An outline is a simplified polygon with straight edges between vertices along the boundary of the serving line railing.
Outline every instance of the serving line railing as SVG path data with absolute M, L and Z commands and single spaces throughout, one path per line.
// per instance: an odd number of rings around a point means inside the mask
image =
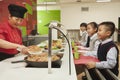
M 96 68 L 92 69 L 91 73 L 86 67 L 84 68 L 85 76 L 83 76 L 82 80 L 120 80 L 120 78 L 119 78 L 112 72 L 108 69 L 104 69 L 104 73 L 107 75 L 103 75 L 99 70 L 99 69 Z

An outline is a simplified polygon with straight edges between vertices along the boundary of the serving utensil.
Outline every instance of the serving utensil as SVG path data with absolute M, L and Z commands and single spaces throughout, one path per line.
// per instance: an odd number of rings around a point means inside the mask
M 28 50 L 28 53 L 26 55 L 30 56 L 28 55 L 32 54 L 40 54 L 44 51 L 43 50 L 37 51 L 32 51 Z M 18 46 L 17 50 L 21 52 L 21 50 Z

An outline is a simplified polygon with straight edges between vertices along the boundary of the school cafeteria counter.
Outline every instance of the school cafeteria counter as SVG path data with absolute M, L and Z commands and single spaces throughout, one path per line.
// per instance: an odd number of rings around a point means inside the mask
M 14 64 L 10 62 L 12 61 L 24 59 L 25 55 L 19 55 L 13 58 L 10 58 L 0 62 L 0 80 L 77 80 L 75 67 L 73 59 L 73 56 L 71 56 L 71 75 L 69 75 L 69 52 L 68 45 L 65 46 L 64 55 L 62 59 L 62 64 L 60 68 L 52 68 L 52 74 L 48 74 L 48 68 L 35 68 L 27 67 L 26 69 L 25 65 L 26 67 L 26 63 L 25 62 L 19 63 L 14 63 Z

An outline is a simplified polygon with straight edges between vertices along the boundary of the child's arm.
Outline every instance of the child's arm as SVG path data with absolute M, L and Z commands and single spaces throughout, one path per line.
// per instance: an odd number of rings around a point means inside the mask
M 97 51 L 88 51 L 84 53 L 84 56 L 92 56 L 97 58 Z

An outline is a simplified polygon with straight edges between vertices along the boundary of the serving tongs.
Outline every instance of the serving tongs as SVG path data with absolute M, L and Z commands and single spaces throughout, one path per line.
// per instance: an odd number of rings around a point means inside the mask
M 16 63 L 23 62 L 27 62 L 24 60 L 18 60 L 16 61 L 11 61 L 11 63 Z
M 38 51 L 32 51 L 28 50 L 28 53 L 25 55 L 29 55 L 28 56 L 32 54 L 38 54 L 42 53 L 42 50 Z M 21 49 L 19 48 L 16 49 L 19 51 L 21 51 Z

